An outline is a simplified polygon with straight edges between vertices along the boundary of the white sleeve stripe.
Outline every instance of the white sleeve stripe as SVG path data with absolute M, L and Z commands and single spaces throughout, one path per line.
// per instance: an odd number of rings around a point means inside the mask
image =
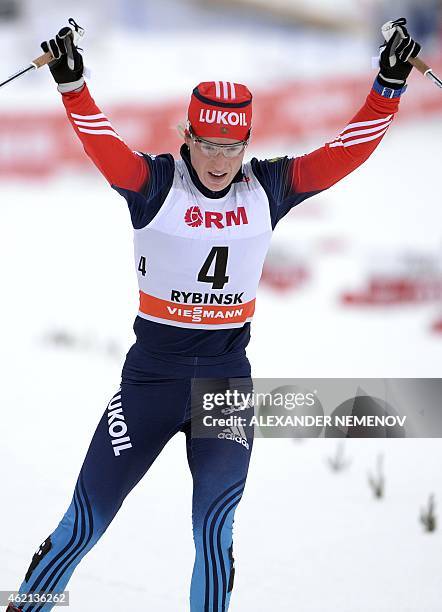
M 388 128 L 388 127 L 381 132 L 377 134 L 367 137 L 358 139 L 348 142 L 344 143 L 341 141 L 334 142 L 329 145 L 329 147 L 338 147 L 340 146 L 347 147 L 366 142 L 374 140 L 384 135 Z
M 392 122 L 392 119 L 388 120 L 386 120 L 379 124 L 373 127 L 367 128 L 366 130 L 358 128 L 352 132 L 347 132 L 348 128 L 341 132 L 339 136 L 342 137 L 346 137 L 349 135 L 353 135 L 357 133 L 371 133 L 367 130 L 371 130 L 374 131 L 382 129 L 387 126 Z
M 117 134 L 113 131 L 109 130 L 93 130 L 82 128 L 78 128 L 80 132 L 97 135 L 107 135 L 112 136 L 122 141 L 122 138 Z
M 89 121 L 81 121 L 75 120 L 74 123 L 79 126 L 92 127 L 102 127 L 107 126 L 113 128 L 111 124 L 108 120 L 104 121 L 91 122 Z
M 233 82 L 230 83 L 231 87 L 232 99 L 234 100 L 236 97 L 236 91 L 235 86 Z
M 107 117 L 102 113 L 100 113 L 92 115 L 82 115 L 71 113 L 71 117 L 75 119 L 91 120 L 96 119 L 107 119 Z
M 216 97 L 219 98 L 221 97 L 220 86 L 220 82 L 216 81 L 215 83 L 216 93 Z
M 356 130 L 352 132 L 341 134 L 340 138 L 343 140 L 356 136 L 366 134 L 377 132 L 390 125 L 392 121 L 391 119 L 388 123 L 378 126 L 371 128 L 366 129 Z
M 382 123 L 391 119 L 393 115 L 392 114 L 387 117 L 380 119 L 368 121 L 358 122 L 352 123 L 346 126 L 342 133 L 348 130 L 356 127 L 360 127 L 373 125 L 377 124 Z
M 223 95 L 224 99 L 228 99 L 229 97 L 228 91 L 228 87 L 227 82 L 222 82 L 223 86 Z

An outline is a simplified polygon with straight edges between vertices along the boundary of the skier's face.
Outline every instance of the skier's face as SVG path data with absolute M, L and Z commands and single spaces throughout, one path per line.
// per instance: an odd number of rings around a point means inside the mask
M 199 142 L 190 136 L 186 134 L 185 141 L 189 148 L 190 152 L 191 163 L 201 182 L 204 186 L 212 191 L 221 191 L 231 183 L 242 166 L 245 150 L 238 141 L 226 138 L 210 138 L 204 139 L 204 142 Z M 226 157 L 221 149 L 214 146 L 212 151 L 210 145 L 205 144 L 206 142 L 215 145 L 239 145 L 227 151 L 230 156 Z

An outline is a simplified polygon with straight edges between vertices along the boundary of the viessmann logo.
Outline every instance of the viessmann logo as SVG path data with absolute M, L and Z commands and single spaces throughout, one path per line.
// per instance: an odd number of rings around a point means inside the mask
M 245 207 L 239 206 L 236 211 L 234 210 L 226 211 L 225 213 L 216 211 L 205 211 L 204 216 L 199 206 L 194 205 L 188 208 L 185 213 L 184 220 L 187 225 L 191 227 L 200 227 L 204 222 L 205 228 L 210 228 L 214 227 L 221 229 L 235 225 L 248 224 L 248 220 Z

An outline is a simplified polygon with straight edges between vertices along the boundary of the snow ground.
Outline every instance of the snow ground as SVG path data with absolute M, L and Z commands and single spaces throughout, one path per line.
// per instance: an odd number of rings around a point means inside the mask
M 79 467 L 96 424 L 118 382 L 122 359 L 132 340 L 131 324 L 138 305 L 129 220 L 123 201 L 94 173 L 80 177 L 65 175 L 47 184 L 3 183 L 0 187 L 0 260 L 2 264 L 1 370 L 3 375 L 2 445 L 0 451 L 0 479 L 3 492 L 0 535 L 0 590 L 17 588 L 35 548 L 54 528 L 68 504 Z M 297 611 L 302 612 L 437 612 L 440 608 L 440 567 L 441 531 L 425 536 L 418 522 L 419 511 L 432 491 L 442 501 L 441 440 L 353 440 L 346 443 L 346 453 L 353 460 L 348 471 L 333 476 L 324 462 L 338 444 L 331 439 L 293 443 L 291 440 L 257 440 L 245 496 L 237 513 L 236 538 L 237 577 L 231 612 Z M 427 332 L 431 320 L 439 311 L 436 304 L 364 311 L 343 309 L 336 300 L 340 290 L 359 287 L 375 253 L 390 253 L 402 248 L 437 254 L 441 244 L 441 204 L 438 186 L 442 119 L 396 124 L 370 162 L 338 186 L 299 208 L 276 230 L 274 242 L 287 248 L 299 249 L 313 260 L 313 277 L 303 290 L 284 296 L 261 288 L 249 353 L 256 376 L 327 377 L 440 377 L 442 340 Z M 193 558 L 190 515 L 191 482 L 186 463 L 183 437 L 174 438 L 129 499 L 101 541 L 82 563 L 69 584 L 72 612 L 129 609 L 133 606 L 157 612 L 185 611 Z M 387 497 L 375 502 L 367 484 L 367 470 L 374 470 L 378 453 L 386 457 Z M 43 342 L 48 333 L 61 328 L 80 339 L 79 346 L 60 348 Z M 320 255 L 312 246 L 321 236 L 342 239 L 348 248 L 332 255 Z M 266 151 L 249 151 L 262 156 L 285 153 L 275 146 Z M 321 143 L 294 143 L 295 154 Z M 118 347 L 117 358 L 105 350 L 110 341 Z

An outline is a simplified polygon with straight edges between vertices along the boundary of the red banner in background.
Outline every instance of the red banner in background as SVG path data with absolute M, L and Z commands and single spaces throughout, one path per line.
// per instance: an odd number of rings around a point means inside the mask
M 295 139 L 318 138 L 332 139 L 346 124 L 358 110 L 369 90 L 371 77 L 363 76 L 346 78 L 335 76 L 326 79 L 322 78 L 318 81 L 297 81 L 278 86 L 278 100 L 276 104 L 273 90 L 262 90 L 254 93 L 254 107 L 253 143 L 261 146 L 267 141 L 291 142 Z M 0 112 L 0 176 L 6 177 L 17 176 L 26 177 L 47 176 L 74 165 L 80 166 L 88 162 L 80 143 L 74 135 L 60 103 L 60 110 L 36 113 L 21 111 Z M 133 149 L 153 153 L 169 152 L 176 153 L 181 145 L 177 127 L 185 119 L 187 99 L 158 104 L 144 104 L 128 102 L 110 107 L 107 114 L 117 131 Z M 442 92 L 428 80 L 414 70 L 410 86 L 401 105 L 400 118 L 418 118 L 442 112 Z M 442 63 L 438 62 L 434 67 L 436 73 L 442 73 Z

